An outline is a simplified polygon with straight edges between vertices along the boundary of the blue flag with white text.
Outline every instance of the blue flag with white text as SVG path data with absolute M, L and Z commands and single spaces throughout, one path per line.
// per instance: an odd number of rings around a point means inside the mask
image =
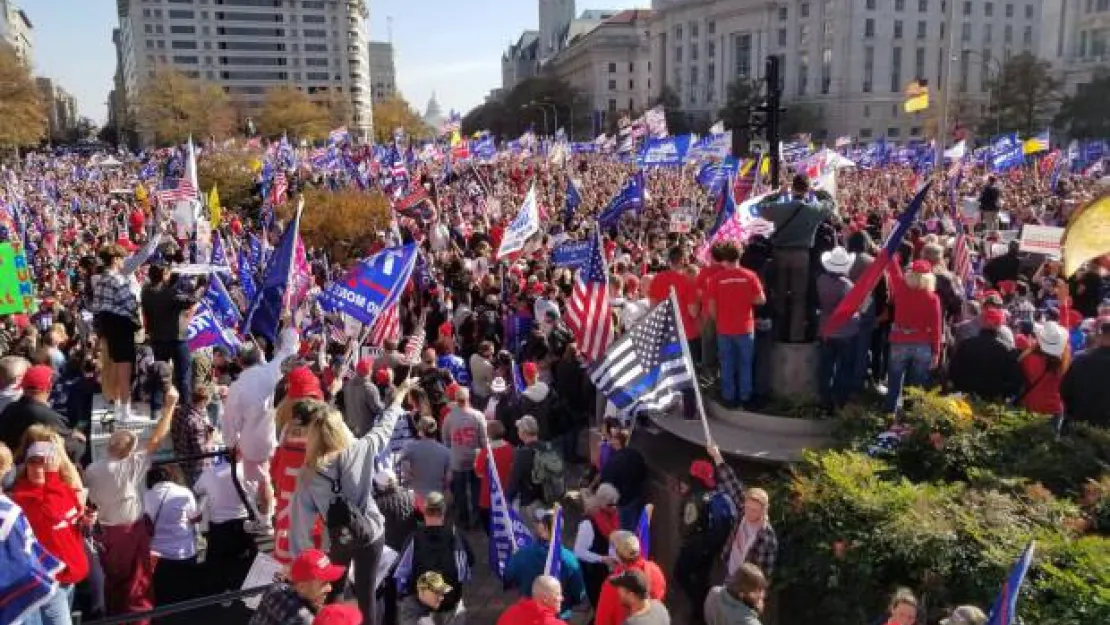
M 644 207 L 644 194 L 645 188 L 643 171 L 638 171 L 630 177 L 621 190 L 598 217 L 599 224 L 605 228 L 610 228 L 615 226 L 626 211 L 631 210 L 641 211 Z
M 210 277 L 210 281 L 203 300 L 220 321 L 224 327 L 233 328 L 237 327 L 241 320 L 241 314 L 218 274 L 213 273 Z
M 552 529 L 548 547 L 548 551 L 545 563 L 544 574 L 560 580 L 561 566 L 561 555 L 564 515 L 562 506 L 556 506 L 554 512 L 554 518 L 552 522 Z
M 489 545 L 490 569 L 502 580 L 508 561 L 515 551 L 531 543 L 533 539 L 527 527 L 515 509 L 506 499 L 491 456 L 489 456 L 488 469 L 488 479 L 490 486 L 490 512 Z
M 340 310 L 368 326 L 372 325 L 381 312 L 397 301 L 413 272 L 418 254 L 417 245 L 410 244 L 404 246 L 388 248 L 356 264 L 342 280 L 333 281 L 325 290 L 329 300 Z
M 299 212 L 285 230 L 266 267 L 261 286 L 252 303 L 243 326 L 244 333 L 251 332 L 266 338 L 271 344 L 275 342 L 285 302 L 285 294 L 291 287 L 290 280 L 293 269 L 300 219 Z

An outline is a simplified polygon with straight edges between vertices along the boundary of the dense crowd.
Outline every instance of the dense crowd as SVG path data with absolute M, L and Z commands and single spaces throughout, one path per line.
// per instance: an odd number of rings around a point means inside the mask
M 0 473 L 7 474 L 1 508 L 37 546 L 8 559 L 32 558 L 22 601 L 0 606 L 3 622 L 69 623 L 73 608 L 90 617 L 134 613 L 240 587 L 257 555 L 256 536 L 272 535 L 282 578 L 259 599 L 251 624 L 367 623 L 461 625 L 467 620 L 466 587 L 484 561 L 473 550 L 474 530 L 489 532 L 500 495 L 521 515 L 534 540 L 513 552 L 498 575 L 521 598 L 497 620 L 502 625 L 555 625 L 587 612 L 596 625 L 659 625 L 672 622 L 664 598 L 671 583 L 686 597 L 686 623 L 757 624 L 779 552 L 767 491 L 747 487 L 713 443 L 682 477 L 682 538 L 674 571 L 665 572 L 647 556 L 636 527 L 649 500 L 646 459 L 631 443 L 635 421 L 598 397 L 577 338 L 565 319 L 576 273 L 551 261 L 554 247 L 588 237 L 599 215 L 637 169 L 607 156 L 576 156 L 563 163 L 511 157 L 456 167 L 444 178 L 437 163 L 414 164 L 400 198 L 423 184 L 432 199 L 430 211 L 399 214 L 366 250 L 418 242 L 428 273 L 407 286 L 397 309 L 397 327 L 365 352 L 342 319 L 314 302 L 328 279 L 348 271 L 311 246 L 305 256 L 317 284 L 285 309 L 276 341 L 246 336 L 238 347 L 189 348 L 189 321 L 214 279 L 181 271 L 198 247 L 149 192 L 134 193 L 141 172 L 172 157 L 164 153 L 107 167 L 85 157 L 32 155 L 2 172 L 3 236 L 24 248 L 35 291 L 32 309 L 0 320 Z M 1110 285 L 1100 261 L 1063 277 L 1059 258 L 1023 254 L 1014 234 L 1023 224 L 1056 226 L 1099 192 L 1097 182 L 1074 175 L 1051 184 L 1027 168 L 998 178 L 973 165 L 934 174 L 895 166 L 840 170 L 836 186 L 818 188 L 803 172 L 736 191 L 738 201 L 768 192 L 754 210 L 773 233 L 712 238 L 721 200 L 695 180 L 696 166 L 647 169 L 645 203 L 602 232 L 614 333 L 620 337 L 673 292 L 700 383 L 723 406 L 758 408 L 770 401 L 773 344 L 818 341 L 818 402 L 831 413 L 852 402 L 877 402 L 897 419 L 906 386 L 934 386 L 988 400 L 1015 403 L 1057 422 L 1110 425 L 1110 399 L 1102 382 L 1110 372 Z M 884 252 L 879 248 L 921 185 L 935 177 L 917 219 L 869 296 L 831 331 L 820 331 Z M 254 239 L 271 249 L 281 228 L 230 206 L 213 229 L 238 250 Z M 496 257 L 505 232 L 533 187 L 544 228 L 519 255 Z M 288 170 L 290 191 L 353 181 L 306 166 Z M 899 590 L 884 621 L 899 625 L 918 622 L 913 594 Z M 981 609 L 962 605 L 945 624 L 984 625 Z M 221 274 L 233 302 L 250 303 L 236 272 Z M 585 433 L 592 425 L 602 433 L 604 453 L 588 459 Z M 577 525 L 565 530 L 555 504 L 573 506 Z M 672 226 L 679 210 L 696 215 L 690 232 Z M 699 418 L 692 392 L 684 394 L 681 414 Z M 566 211 L 568 184 L 579 189 L 581 205 Z M 156 618 L 157 622 L 192 622 L 187 612 Z M 583 485 L 572 503 L 564 496 L 579 476 Z

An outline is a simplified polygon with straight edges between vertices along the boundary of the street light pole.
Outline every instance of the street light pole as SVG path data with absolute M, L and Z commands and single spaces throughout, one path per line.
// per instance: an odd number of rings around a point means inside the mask
M 950 96 L 952 55 L 956 26 L 954 18 L 955 14 L 955 0 L 947 0 L 947 13 L 945 20 L 948 30 L 944 53 L 941 58 L 946 60 L 941 69 L 943 74 L 941 87 L 943 91 L 943 96 L 941 100 L 941 117 L 937 140 L 937 155 L 934 160 L 936 168 L 940 169 L 944 167 L 944 154 L 947 137 L 948 112 Z
M 1000 61 L 996 58 L 992 56 L 987 56 L 980 52 L 975 50 L 964 49 L 960 52 L 973 56 L 979 57 L 986 65 L 986 78 L 989 82 L 992 69 L 996 80 L 1001 78 L 1002 72 L 1002 66 Z M 994 85 L 992 84 L 987 90 L 987 110 L 989 115 L 992 108 Z M 996 128 L 995 137 L 1000 133 L 1000 120 L 999 116 L 995 115 Z M 957 57 L 953 56 L 950 60 L 955 61 Z
M 534 102 L 530 102 L 521 106 L 521 110 L 524 110 L 530 107 L 536 107 L 540 109 L 543 115 L 543 134 L 546 135 L 547 133 L 547 109 L 543 107 L 539 104 Z

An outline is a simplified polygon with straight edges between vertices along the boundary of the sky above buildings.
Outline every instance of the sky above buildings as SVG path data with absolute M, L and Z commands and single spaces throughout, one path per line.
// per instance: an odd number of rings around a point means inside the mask
M 500 86 L 500 58 L 507 45 L 525 29 L 538 27 L 538 12 L 536 0 L 371 0 L 370 35 L 372 40 L 386 40 L 389 34 L 387 16 L 392 18 L 392 39 L 394 44 L 398 89 L 421 112 L 434 92 L 444 113 L 454 108 L 463 113 L 482 102 L 490 90 Z M 115 68 L 115 51 L 110 37 L 118 23 L 115 0 L 16 0 L 34 24 L 36 74 L 52 77 L 77 97 L 81 114 L 103 124 L 107 117 L 107 98 Z M 650 6 L 650 0 L 596 0 L 578 3 L 577 12 L 587 9 L 620 9 Z

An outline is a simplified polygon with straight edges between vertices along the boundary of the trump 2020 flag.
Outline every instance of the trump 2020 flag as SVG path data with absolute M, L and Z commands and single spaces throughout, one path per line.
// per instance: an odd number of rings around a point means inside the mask
M 199 306 L 191 319 L 187 330 L 186 339 L 189 350 L 198 350 L 206 347 L 221 346 L 226 348 L 233 353 L 239 349 L 239 342 L 233 331 L 223 326 L 220 321 L 218 315 L 214 313 L 206 302 L 202 302 Z
M 240 286 L 247 301 L 253 301 L 257 293 L 257 286 L 256 282 L 257 268 L 251 259 L 251 255 L 244 249 L 239 250 L 239 260 L 237 273 Z
M 1012 625 L 1015 619 L 1017 600 L 1024 581 L 1031 566 L 1035 549 L 1035 543 L 1031 542 L 1027 547 L 1012 569 L 990 611 L 989 619 L 986 625 Z
M 299 207 L 294 218 L 286 228 L 266 267 L 261 286 L 253 301 L 243 325 L 244 331 L 254 333 L 265 338 L 272 343 L 276 340 L 280 320 L 288 302 L 287 294 L 295 290 L 294 275 L 298 263 L 295 257 L 299 249 L 303 255 L 303 246 L 299 246 L 299 228 L 301 212 Z
M 581 203 L 581 197 L 576 184 L 573 179 L 568 176 L 565 203 L 564 220 L 564 224 L 568 226 Z
M 828 337 L 850 320 L 859 310 L 875 287 L 920 211 L 924 200 L 932 183 L 928 182 L 920 189 L 900 218 L 887 239 L 877 258 L 864 272 L 845 296 L 829 318 L 824 321 L 821 330 L 822 336 Z
M 632 175 L 618 194 L 611 201 L 598 218 L 600 225 L 605 228 L 614 227 L 619 221 L 621 216 L 629 209 L 642 210 L 644 206 L 644 200 L 645 189 L 643 172 L 639 171 Z
M 532 540 L 532 536 L 514 508 L 507 502 L 497 474 L 492 454 L 487 446 L 488 464 L 488 479 L 490 486 L 491 504 L 489 550 L 490 568 L 499 578 L 503 578 L 509 557 L 517 550 L 529 544 Z
M 650 516 L 649 507 L 643 507 L 637 524 L 636 533 L 637 538 L 640 544 L 640 553 L 644 559 L 648 559 L 650 550 L 651 539 L 650 534 Z
M 540 224 L 534 181 L 523 202 L 518 214 L 505 231 L 497 255 L 499 259 L 509 255 L 521 251 L 528 239 L 540 230 Z
M 203 300 L 224 326 L 230 328 L 236 328 L 241 320 L 240 313 L 218 274 L 212 273 L 210 281 Z
M 562 506 L 556 505 L 552 522 L 552 529 L 543 574 L 559 579 L 561 570 L 561 554 L 564 514 Z
M 388 248 L 354 265 L 345 278 L 332 282 L 325 290 L 327 301 L 334 303 L 335 307 L 366 325 L 372 326 L 382 311 L 395 303 L 400 296 L 413 272 L 418 254 L 416 243 L 403 246 Z

